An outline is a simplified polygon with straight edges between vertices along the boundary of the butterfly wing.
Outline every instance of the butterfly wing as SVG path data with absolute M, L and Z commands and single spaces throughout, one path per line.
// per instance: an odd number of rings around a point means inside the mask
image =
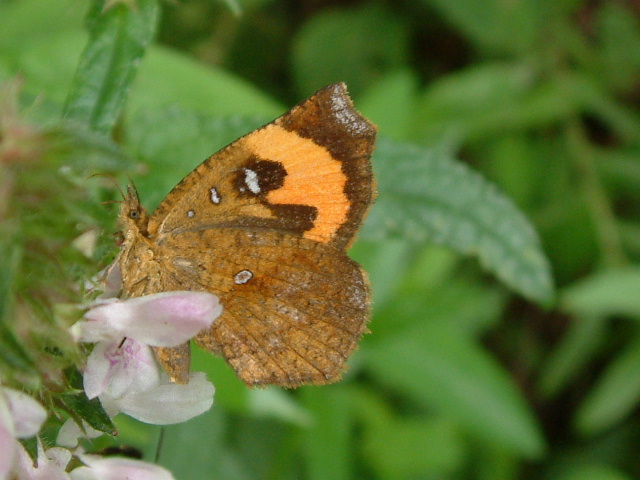
M 364 331 L 369 317 L 369 291 L 365 275 L 360 268 L 343 253 L 318 242 L 273 231 L 254 232 L 242 229 L 214 229 L 185 233 L 179 237 L 183 255 L 174 260 L 172 268 L 175 277 L 181 279 L 187 286 L 210 291 L 218 295 L 224 311 L 210 329 L 199 334 L 194 341 L 204 349 L 223 356 L 247 385 L 273 384 L 290 387 L 306 384 L 321 384 L 333 382 L 340 378 L 346 360 Z M 178 248 L 169 241 L 167 248 Z M 227 245 L 233 249 L 233 255 L 228 253 Z M 185 241 L 190 247 L 184 248 Z
M 364 331 L 369 317 L 370 296 L 364 272 L 345 254 L 374 198 L 375 191 L 370 159 L 377 129 L 354 109 L 343 84 L 335 84 L 323 89 L 275 121 L 243 137 L 206 160 L 174 188 L 149 219 L 148 236 L 155 243 L 158 274 L 153 291 L 185 289 L 210 291 L 220 296 L 224 312 L 209 330 L 198 335 L 196 342 L 213 353 L 222 354 L 244 382 L 250 385 L 274 384 L 292 387 L 305 383 L 327 383 L 338 379 L 347 357 Z M 176 365 L 173 357 L 183 358 L 186 350 L 161 349 L 159 359 L 167 369 L 184 377 L 184 367 Z
M 354 109 L 343 83 L 327 86 L 273 122 L 248 134 L 216 153 L 200 165 L 174 188 L 151 216 L 148 227 L 150 236 L 175 235 L 184 231 L 238 226 L 249 228 L 276 230 L 297 235 L 344 249 L 350 244 L 375 196 L 375 190 L 370 158 L 374 147 L 376 128 Z

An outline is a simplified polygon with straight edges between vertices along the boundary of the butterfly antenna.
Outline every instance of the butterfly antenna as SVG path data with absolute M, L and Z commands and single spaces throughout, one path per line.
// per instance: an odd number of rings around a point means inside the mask
M 129 189 L 133 191 L 138 202 L 139 204 L 139 194 L 136 185 L 128 173 L 127 176 L 129 180 L 129 184 L 130 188 Z
M 107 178 L 111 180 L 120 193 L 124 201 L 126 199 L 126 195 L 117 181 L 112 175 L 105 173 L 100 172 L 90 175 L 89 178 L 100 176 L 106 177 Z M 105 201 L 107 202 L 102 202 L 103 204 L 108 203 L 121 203 L 121 201 Z
M 100 203 L 103 205 L 112 204 L 114 203 L 121 204 L 123 203 L 123 200 L 107 200 Z

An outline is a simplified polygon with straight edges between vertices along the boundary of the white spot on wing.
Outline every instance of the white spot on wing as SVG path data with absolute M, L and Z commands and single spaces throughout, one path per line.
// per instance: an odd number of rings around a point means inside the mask
M 234 278 L 234 282 L 239 285 L 241 284 L 245 284 L 253 277 L 253 273 L 251 271 L 247 270 L 243 270 L 235 274 Z
M 248 189 L 254 194 L 259 194 L 261 190 L 259 184 L 258 174 L 253 170 L 244 167 L 245 179 L 245 183 Z
M 195 216 L 195 212 L 194 210 L 190 210 L 187 212 L 187 216 L 190 218 L 193 218 Z
M 221 198 L 218 193 L 217 189 L 214 187 L 213 186 L 210 190 L 211 196 L 210 195 L 211 202 L 217 205 L 218 204 L 220 204 L 221 200 Z

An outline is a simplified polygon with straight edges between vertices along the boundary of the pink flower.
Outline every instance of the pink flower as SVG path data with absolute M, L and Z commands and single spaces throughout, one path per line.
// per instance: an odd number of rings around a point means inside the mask
M 72 328 L 78 340 L 86 342 L 97 342 L 87 361 L 84 377 L 84 389 L 89 398 L 99 397 L 106 411 L 112 415 L 122 412 L 147 423 L 162 424 L 178 423 L 198 415 L 209 409 L 213 401 L 214 387 L 202 374 L 192 374 L 187 385 L 172 384 L 158 366 L 150 346 L 172 347 L 182 344 L 210 325 L 219 315 L 222 309 L 216 296 L 206 292 L 167 292 L 125 300 L 104 300 L 85 314 L 85 319 Z
M 18 480 L 71 480 L 65 470 L 66 466 L 71 458 L 71 452 L 65 449 L 57 447 L 51 448 L 45 451 L 40 441 L 38 441 L 38 458 L 35 464 L 24 448 L 20 444 L 17 453 L 17 460 L 15 463 L 12 478 Z
M 190 339 L 203 329 L 208 328 L 221 313 L 222 308 L 215 295 L 203 292 L 175 291 L 155 294 L 124 300 L 111 299 L 100 303 L 86 313 L 85 317 L 87 321 L 81 323 L 80 341 L 89 342 L 108 341 L 117 338 L 129 337 L 152 346 L 169 347 L 179 345 Z
M 70 473 L 71 480 L 175 480 L 170 472 L 161 467 L 141 461 L 123 458 L 111 457 L 104 458 L 94 455 L 81 455 L 80 458 L 86 466 L 82 466 L 75 469 Z
M 30 438 L 37 434 L 47 417 L 47 412 L 36 400 L 24 393 L 16 390 L 0 386 L 0 480 L 5 480 L 18 464 L 24 450 L 16 438 Z

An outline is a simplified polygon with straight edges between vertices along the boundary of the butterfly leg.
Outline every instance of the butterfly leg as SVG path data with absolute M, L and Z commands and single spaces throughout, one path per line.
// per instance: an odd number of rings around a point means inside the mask
M 180 384 L 187 384 L 189 380 L 190 366 L 190 343 L 186 342 L 176 347 L 154 347 L 154 350 L 156 358 L 170 378 L 172 382 Z

